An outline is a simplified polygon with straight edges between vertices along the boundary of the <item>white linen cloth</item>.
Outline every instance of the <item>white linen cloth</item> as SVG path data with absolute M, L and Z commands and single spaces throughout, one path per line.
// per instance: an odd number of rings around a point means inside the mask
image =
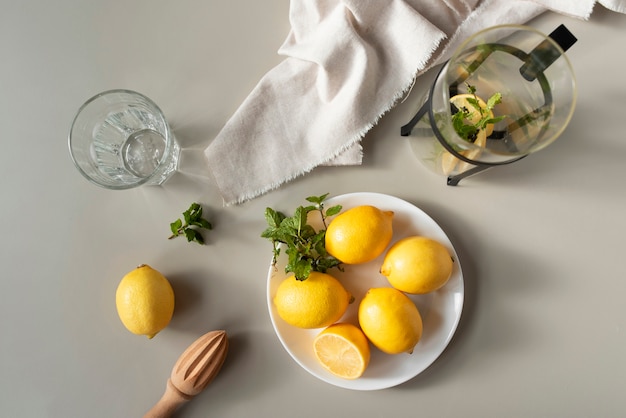
M 291 0 L 289 16 L 292 30 L 278 52 L 286 58 L 264 76 L 205 151 L 206 160 L 226 205 L 240 203 L 265 193 L 321 165 L 356 165 L 362 162 L 361 139 L 409 90 L 418 76 L 433 66 L 445 61 L 460 43 L 477 31 L 499 24 L 521 24 L 547 10 L 582 19 L 590 18 L 596 0 Z M 602 5 L 617 12 L 626 13 L 626 0 L 599 0 Z

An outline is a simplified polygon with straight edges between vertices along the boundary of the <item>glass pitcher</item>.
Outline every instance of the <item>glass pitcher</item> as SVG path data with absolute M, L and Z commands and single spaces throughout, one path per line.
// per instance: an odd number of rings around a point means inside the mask
M 514 162 L 549 145 L 564 131 L 573 114 L 576 100 L 576 86 L 572 67 L 564 52 L 577 40 L 562 24 L 548 36 L 528 26 L 514 25 L 503 25 L 489 28 L 477 33 L 464 42 L 442 67 L 415 116 L 401 128 L 401 135 L 408 136 L 414 153 L 423 164 L 436 173 L 447 176 L 449 185 L 456 185 L 464 178 L 490 167 Z

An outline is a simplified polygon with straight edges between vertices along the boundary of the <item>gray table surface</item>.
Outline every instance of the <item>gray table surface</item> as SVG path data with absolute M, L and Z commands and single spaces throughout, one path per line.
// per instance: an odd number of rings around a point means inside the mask
M 418 164 L 398 128 L 411 117 L 432 73 L 417 84 L 408 99 L 388 113 L 364 139 L 364 164 L 358 167 L 321 167 L 261 197 L 239 206 L 225 207 L 202 161 L 202 152 L 266 71 L 281 61 L 276 52 L 289 30 L 288 1 L 180 2 L 52 2 L 36 1 L 5 4 L 0 19 L 0 116 L 4 148 L 0 155 L 2 239 L 0 243 L 0 415 L 7 417 L 140 417 L 161 395 L 173 363 L 186 346 L 206 331 L 225 327 L 231 338 L 230 356 L 220 375 L 205 392 L 179 410 L 179 417 L 400 417 L 625 417 L 626 271 L 624 260 L 626 149 L 624 129 L 626 90 L 624 86 L 626 16 L 597 8 L 588 22 L 548 13 L 529 23 L 546 33 L 563 22 L 580 38 L 569 54 L 580 86 L 576 114 L 563 136 L 548 148 L 517 163 L 480 174 L 453 188 Z M 347 390 L 324 383 L 296 365 L 273 332 L 266 303 L 266 276 L 271 255 L 269 244 L 258 236 L 265 226 L 263 211 L 268 206 L 288 212 L 313 193 L 337 195 L 360 191 L 385 193 L 407 200 L 433 217 L 449 235 L 462 263 L 466 287 L 464 311 L 455 337 L 439 359 L 427 370 L 398 387 L 370 392 Z M 90 185 L 75 170 L 67 152 L 66 135 L 75 110 L 88 96 L 110 88 L 129 88 L 145 93 L 162 107 L 183 147 L 183 170 L 162 187 L 113 192 Z M 177 308 L 170 326 L 152 340 L 130 334 L 118 321 L 113 295 L 121 276 L 140 263 L 149 263 L 170 278 L 176 292 Z M 193 201 L 201 202 L 215 226 L 205 246 L 167 240 L 169 224 Z

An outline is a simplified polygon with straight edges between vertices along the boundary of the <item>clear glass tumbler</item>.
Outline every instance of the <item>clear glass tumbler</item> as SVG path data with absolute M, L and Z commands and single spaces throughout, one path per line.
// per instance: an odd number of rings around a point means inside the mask
M 108 189 L 127 189 L 143 185 L 161 185 L 178 169 L 180 149 L 161 110 L 153 101 L 141 94 L 133 91 L 119 89 L 106 91 L 96 95 L 81 106 L 72 124 L 69 136 L 69 147 L 72 160 L 82 175 L 95 184 Z
M 576 38 L 562 25 L 548 36 L 530 27 L 517 25 L 503 25 L 489 28 L 477 33 L 460 45 L 448 62 L 443 65 L 431 88 L 411 122 L 402 127 L 401 135 L 410 136 L 410 142 L 415 154 L 424 165 L 436 173 L 448 176 L 448 184 L 455 185 L 460 179 L 490 167 L 514 162 L 549 145 L 563 132 L 573 115 L 576 99 L 575 79 L 571 65 L 564 51 L 576 42 Z

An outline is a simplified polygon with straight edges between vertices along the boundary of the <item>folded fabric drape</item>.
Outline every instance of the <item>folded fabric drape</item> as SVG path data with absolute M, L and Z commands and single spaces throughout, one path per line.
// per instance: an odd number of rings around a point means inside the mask
M 446 60 L 460 42 L 479 30 L 499 24 L 522 24 L 547 10 L 582 19 L 589 18 L 596 1 L 586 0 L 338 0 L 291 0 L 289 16 L 292 29 L 278 52 L 286 58 L 263 77 L 205 151 L 206 160 L 226 205 L 240 203 L 265 193 L 321 165 L 356 165 L 362 162 L 361 139 L 408 91 L 419 76 L 430 68 Z M 626 13 L 626 0 L 600 0 L 601 5 L 617 12 Z

